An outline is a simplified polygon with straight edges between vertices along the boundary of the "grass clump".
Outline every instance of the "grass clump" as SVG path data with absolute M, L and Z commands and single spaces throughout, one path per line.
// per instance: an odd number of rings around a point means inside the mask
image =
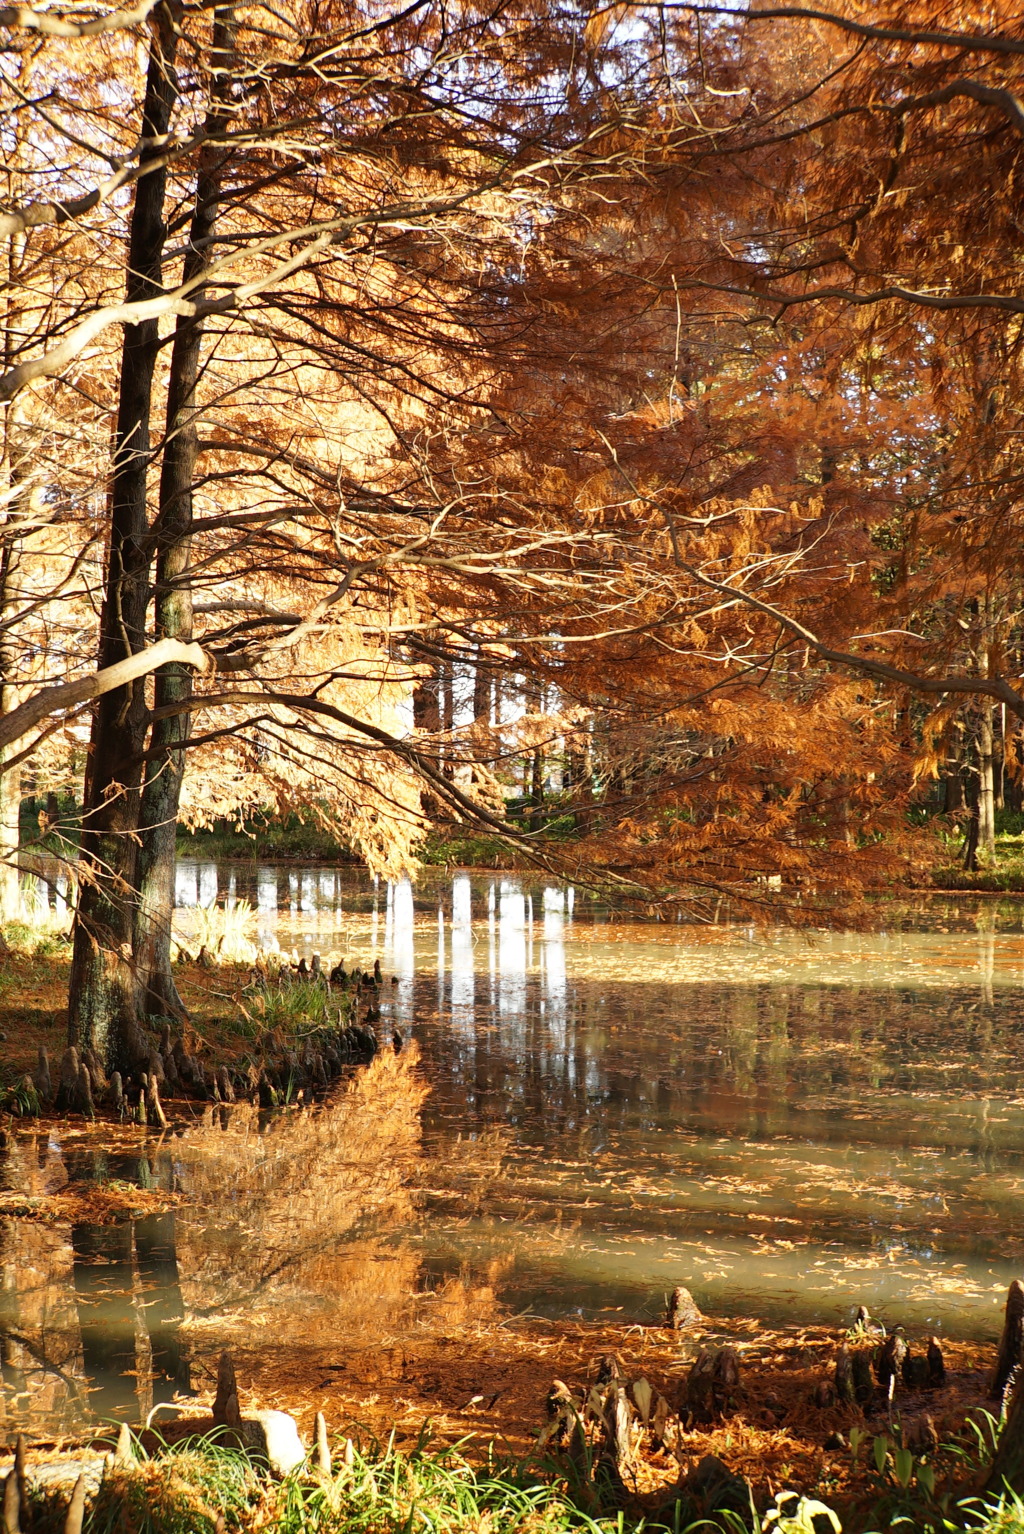
M 239 899 L 229 908 L 221 905 L 197 906 L 189 913 L 192 930 L 191 942 L 196 950 L 205 949 L 210 957 L 227 963 L 250 964 L 257 958 L 258 948 L 254 938 L 256 913 L 249 900 Z
M 6 1114 L 15 1117 L 38 1117 L 42 1106 L 39 1094 L 30 1078 L 26 1076 L 4 1085 L 0 1085 L 0 1114 Z
M 975 1509 L 979 1520 L 976 1524 L 972 1519 L 971 1526 L 976 1534 L 1024 1534 L 1024 1501 L 1014 1494 L 1010 1493 L 994 1505 L 979 1506 Z M 964 1511 L 972 1511 L 966 1505 Z
M 349 1024 L 353 1000 L 344 993 L 333 992 L 320 978 L 280 974 L 276 977 L 258 982 L 246 988 L 238 1004 L 244 1023 L 244 1030 L 260 1048 L 272 1041 L 296 1042 L 309 1040 L 323 1042 Z
M 85 1527 L 89 1534 L 215 1534 L 219 1527 L 242 1528 L 261 1498 L 262 1487 L 250 1461 L 243 1452 L 209 1444 L 200 1438 L 183 1440 L 159 1458 L 145 1458 L 133 1468 L 114 1469 L 105 1475 Z
M 215 1534 L 267 1526 L 257 1521 L 269 1489 L 245 1453 L 197 1436 L 160 1449 L 158 1456 L 148 1456 L 137 1441 L 132 1447 L 138 1458 L 134 1464 L 120 1464 L 115 1460 L 104 1465 L 98 1488 L 87 1496 L 83 1534 Z M 70 1493 L 45 1484 L 31 1493 L 28 1526 L 33 1534 L 63 1534 Z
M 134 1465 L 106 1465 L 99 1488 L 87 1503 L 83 1534 L 334 1534 L 571 1534 L 624 1534 L 643 1525 L 616 1515 L 599 1520 L 578 1509 L 563 1491 L 513 1467 L 476 1469 L 455 1448 L 432 1449 L 424 1435 L 411 1453 L 396 1449 L 393 1442 L 361 1452 L 348 1443 L 332 1475 L 305 1465 L 279 1483 L 261 1472 L 245 1453 L 201 1437 L 184 1440 L 152 1457 L 143 1455 Z M 31 1527 L 33 1534 L 58 1534 L 64 1527 L 68 1493 L 47 1489 L 33 1496 Z
M 458 1447 L 433 1449 L 424 1435 L 409 1454 L 396 1449 L 393 1443 L 362 1453 L 349 1447 L 348 1459 L 333 1476 L 293 1477 L 281 1484 L 275 1527 L 282 1534 L 470 1534 L 565 1534 L 575 1529 L 604 1534 L 623 1527 L 617 1517 L 597 1521 L 581 1511 L 559 1488 L 513 1466 L 476 1468 L 461 1455 Z

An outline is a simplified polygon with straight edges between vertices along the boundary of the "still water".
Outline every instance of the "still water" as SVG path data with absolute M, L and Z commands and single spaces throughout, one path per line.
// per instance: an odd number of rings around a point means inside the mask
M 294 1349 L 336 1333 L 367 1339 L 400 1333 L 458 1290 L 468 1308 L 655 1321 L 672 1286 L 684 1282 L 707 1313 L 840 1324 L 859 1301 L 887 1320 L 964 1336 L 994 1334 L 1006 1284 L 1024 1268 L 1024 908 L 1014 903 L 929 900 L 887 913 L 874 932 L 756 930 L 745 926 L 646 925 L 614 917 L 573 890 L 506 874 L 461 874 L 386 886 L 347 872 L 181 864 L 177 928 L 188 942 L 203 925 L 200 907 L 225 906 L 255 945 L 366 963 L 379 954 L 387 977 L 378 1029 L 386 1042 L 396 1027 L 417 1049 L 385 1054 L 369 1080 L 307 1113 L 205 1112 L 190 1129 L 118 1160 L 60 1135 L 14 1146 L 0 1167 L 0 1186 L 40 1190 L 94 1177 L 161 1186 L 184 1195 L 178 1210 L 106 1228 L 3 1221 L 0 1307 L 7 1431 L 33 1411 L 65 1425 L 86 1413 L 137 1414 L 189 1383 L 189 1359 L 257 1326 L 268 1345 Z

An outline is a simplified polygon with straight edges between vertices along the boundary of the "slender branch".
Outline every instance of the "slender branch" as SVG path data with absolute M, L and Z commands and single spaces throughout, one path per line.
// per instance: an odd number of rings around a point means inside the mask
M 669 0 L 658 8 L 667 11 L 687 11 L 695 14 L 732 18 L 747 23 L 784 19 L 802 19 L 818 21 L 859 37 L 874 40 L 954 47 L 962 50 L 1016 55 L 1024 53 L 1024 40 L 998 34 L 982 35 L 933 29 L 888 27 L 859 21 L 831 12 L 803 6 L 780 6 L 738 9 L 731 7 L 691 4 L 683 0 Z M 609 10 L 621 10 L 621 0 L 615 0 L 615 4 L 601 8 Z
M 296 119 L 285 123 L 278 123 L 260 132 L 248 130 L 240 134 L 223 133 L 214 140 L 207 132 L 197 133 L 184 140 L 170 144 L 162 155 L 150 155 L 151 144 L 140 143 L 132 150 L 130 158 L 145 154 L 145 158 L 136 163 L 116 165 L 114 174 L 105 181 L 77 197 L 62 201 L 42 200 L 17 207 L 0 214 L 0 238 L 9 238 L 33 228 L 56 226 L 74 220 L 104 204 L 124 187 L 173 165 L 214 142 L 225 151 L 258 144 L 268 137 L 280 138 L 283 132 L 302 126 L 303 119 Z
M 284 231 L 222 257 L 173 292 L 137 302 L 125 302 L 101 308 L 74 327 L 62 341 L 38 357 L 14 366 L 0 377 L 0 402 L 9 400 L 35 379 L 57 375 L 105 329 L 119 323 L 133 325 L 170 315 L 197 318 L 233 312 L 249 299 L 293 274 L 331 246 L 339 243 L 360 228 L 414 220 L 426 220 L 461 208 L 494 187 L 498 177 L 452 198 L 394 205 L 379 212 L 312 223 L 300 228 Z M 198 301 L 189 297 L 195 288 L 209 285 L 237 262 L 272 252 L 282 245 L 304 239 L 310 242 L 260 278 L 233 289 L 217 299 Z
M 691 565 L 682 562 L 680 567 L 702 587 L 738 598 L 744 604 L 772 619 L 811 648 L 823 659 L 840 666 L 929 695 L 954 694 L 991 697 L 1003 703 L 1020 719 L 1024 721 L 1024 697 L 1003 678 L 987 678 L 958 674 L 942 677 L 925 677 L 861 655 L 832 648 L 803 625 L 776 607 L 731 584 L 715 581 Z
M 754 288 L 710 280 L 683 279 L 678 286 L 735 295 L 776 305 L 782 310 L 801 304 L 829 299 L 833 299 L 860 306 L 898 300 L 926 308 L 948 311 L 959 309 L 995 309 L 1011 313 L 1024 314 L 1024 299 L 1004 294 L 935 294 L 893 285 L 864 292 L 840 287 L 809 288 L 800 294 L 766 288 Z

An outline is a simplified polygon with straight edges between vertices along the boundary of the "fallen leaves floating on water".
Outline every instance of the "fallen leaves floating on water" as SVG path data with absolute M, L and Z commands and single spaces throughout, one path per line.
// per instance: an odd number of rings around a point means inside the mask
M 0 1192 L 0 1217 L 41 1220 L 51 1222 L 104 1225 L 173 1209 L 184 1202 L 182 1195 L 159 1189 L 146 1189 L 130 1183 L 115 1180 L 101 1183 L 95 1182 L 68 1183 L 57 1192 L 42 1194 L 29 1194 L 18 1192 Z

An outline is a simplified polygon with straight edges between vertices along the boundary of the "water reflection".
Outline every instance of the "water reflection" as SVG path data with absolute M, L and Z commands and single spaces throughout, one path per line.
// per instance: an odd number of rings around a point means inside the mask
M 887 930 L 869 935 L 636 926 L 579 906 L 574 890 L 531 884 L 518 876 L 457 874 L 450 880 L 387 889 L 382 958 L 400 983 L 384 997 L 384 1023 L 413 1024 L 434 1090 L 424 1116 L 428 1142 L 439 1166 L 449 1166 L 467 1140 L 499 1130 L 507 1137 L 503 1167 L 468 1225 L 457 1202 L 440 1199 L 416 1235 L 425 1261 L 441 1273 L 507 1256 L 500 1292 L 508 1301 L 561 1313 L 620 1305 L 640 1316 L 678 1279 L 697 1286 L 711 1307 L 831 1318 L 859 1298 L 961 1328 L 990 1327 L 990 1305 L 1024 1255 L 1014 1237 L 1023 1131 L 1024 1048 L 1016 1002 L 1024 960 L 1019 907 L 945 906 L 891 913 Z M 337 947 L 362 958 L 376 941 L 362 891 L 349 886 Z
M 88 1417 L 140 1418 L 155 1402 L 189 1389 L 189 1374 L 180 1339 L 183 1307 L 175 1254 L 175 1215 L 167 1212 L 130 1222 L 101 1225 L 80 1221 L 54 1225 L 19 1218 L 0 1221 L 0 1353 L 3 1359 L 1 1423 L 10 1436 L 25 1427 L 70 1431 Z M 72 1141 L 65 1148 L 56 1136 L 30 1135 L 11 1143 L 3 1164 L 4 1182 L 36 1197 L 126 1178 L 145 1186 L 170 1183 L 170 1155 L 116 1155 Z
M 569 889 L 497 872 L 382 885 L 347 872 L 182 865 L 178 929 L 205 898 L 251 903 L 262 943 L 385 967 L 380 1036 L 413 1032 L 430 1097 L 400 1074 L 363 1099 L 355 1089 L 317 1114 L 213 1113 L 132 1169 L 109 1157 L 103 1171 L 82 1169 L 69 1145 L 12 1149 L 6 1171 L 11 1186 L 52 1186 L 91 1175 L 165 1179 L 189 1204 L 124 1237 L 8 1220 L 3 1232 L 0 1349 L 7 1424 L 17 1423 L 29 1390 L 56 1422 L 80 1414 L 88 1380 L 111 1406 L 131 1387 L 140 1409 L 187 1382 L 181 1336 L 206 1353 L 221 1344 L 316 1349 L 327 1339 L 411 1326 L 419 1289 L 458 1274 L 509 1304 L 560 1315 L 622 1307 L 623 1318 L 652 1319 L 674 1283 L 687 1283 L 707 1310 L 837 1321 L 860 1299 L 892 1320 L 991 1334 L 1004 1288 L 1024 1258 L 1024 1025 L 1024 925 L 1019 904 L 938 903 L 887 911 L 887 928 L 872 934 L 761 932 L 745 927 L 643 926 L 614 919 Z
M 243 1363 L 263 1337 L 292 1357 L 361 1338 L 365 1343 L 413 1322 L 420 1257 L 389 1237 L 413 1222 L 420 1176 L 420 1112 L 425 1090 L 413 1052 L 387 1053 L 317 1108 L 272 1115 L 246 1105 L 207 1109 L 201 1121 L 146 1151 L 112 1155 L 97 1145 L 31 1135 L 14 1141 L 1 1162 L 6 1183 L 28 1194 L 79 1189 L 111 1178 L 185 1195 L 183 1207 L 121 1222 L 46 1224 L 28 1218 L 0 1220 L 0 1356 L 3 1362 L 0 1438 L 21 1431 L 71 1431 L 90 1418 L 144 1419 L 155 1405 L 190 1392 L 189 1348 L 199 1353 L 207 1377 L 211 1358 L 226 1344 Z

